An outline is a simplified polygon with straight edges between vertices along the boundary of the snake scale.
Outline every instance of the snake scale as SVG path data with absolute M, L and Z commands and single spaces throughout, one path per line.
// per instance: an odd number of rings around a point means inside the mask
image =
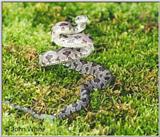
M 32 115 L 34 117 L 40 119 L 51 118 L 49 119 L 61 118 L 59 119 L 65 118 L 69 116 L 73 113 L 79 111 L 83 108 L 87 107 L 89 103 L 90 99 L 90 92 L 94 90 L 95 89 L 102 89 L 110 85 L 113 79 L 113 76 L 110 71 L 99 65 L 95 63 L 82 60 L 80 59 L 86 57 L 91 54 L 94 50 L 93 42 L 89 36 L 81 32 L 85 29 L 88 22 L 88 17 L 84 15 L 80 15 L 75 18 L 75 25 L 74 25 L 69 22 L 65 21 L 59 22 L 52 27 L 51 32 L 51 41 L 58 45 L 62 47 L 56 51 L 48 51 L 44 53 L 39 56 L 39 64 L 43 67 L 44 67 L 57 64 L 62 64 L 67 67 L 71 69 L 75 70 L 82 74 L 86 74 L 94 76 L 92 77 L 94 78 L 81 85 L 80 86 L 80 99 L 76 102 L 67 106 L 57 114 L 52 115 L 44 114 L 38 114 L 32 110 L 26 107 L 24 107 L 17 105 L 11 104 L 10 102 L 6 101 L 4 102 L 10 105 L 14 108 L 28 113 Z

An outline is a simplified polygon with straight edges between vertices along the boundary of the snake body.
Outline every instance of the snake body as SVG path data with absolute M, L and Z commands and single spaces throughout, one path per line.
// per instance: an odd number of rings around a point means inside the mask
M 4 103 L 8 103 L 16 109 L 29 113 L 34 117 L 35 117 L 39 119 L 44 119 L 47 117 L 51 119 L 59 118 L 63 118 L 67 117 L 73 113 L 79 111 L 83 108 L 85 108 L 89 103 L 90 99 L 90 92 L 94 90 L 95 89 L 102 89 L 111 84 L 111 82 L 113 79 L 111 72 L 100 65 L 96 64 L 95 63 L 82 60 L 80 59 L 86 57 L 91 54 L 94 50 L 93 42 L 92 41 L 89 36 L 81 32 L 86 28 L 86 27 L 88 20 L 87 16 L 82 15 L 75 17 L 75 21 L 76 25 L 71 25 L 71 23 L 66 21 L 60 22 L 56 24 L 52 27 L 52 33 L 51 38 L 54 43 L 62 47 L 56 51 L 48 51 L 44 53 L 39 56 L 39 64 L 44 67 L 57 64 L 62 64 L 67 67 L 71 69 L 75 70 L 82 74 L 88 74 L 93 76 L 94 78 L 88 81 L 80 86 L 80 99 L 76 102 L 67 106 L 57 114 L 52 115 L 44 114 L 38 114 L 30 109 L 25 107 L 20 106 L 11 104 L 7 101 Z

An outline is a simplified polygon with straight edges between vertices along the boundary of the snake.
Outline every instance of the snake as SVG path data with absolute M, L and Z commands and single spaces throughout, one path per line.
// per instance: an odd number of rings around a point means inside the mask
M 57 64 L 61 64 L 69 68 L 79 72 L 80 74 L 85 75 L 90 75 L 94 77 L 83 84 L 80 85 L 80 99 L 73 103 L 65 107 L 57 114 L 51 114 L 53 115 L 45 114 L 39 114 L 34 111 L 31 109 L 10 103 L 9 101 L 5 101 L 6 104 L 9 104 L 14 108 L 30 114 L 34 117 L 39 119 L 43 119 L 47 118 L 52 119 L 57 119 L 55 118 L 63 119 L 68 117 L 73 113 L 77 112 L 85 108 L 89 105 L 90 101 L 90 93 L 96 89 L 103 89 L 112 84 L 113 78 L 112 72 L 101 65 L 100 65 L 93 62 L 85 61 L 86 60 L 82 59 L 87 57 L 94 51 L 94 47 L 93 42 L 91 37 L 83 32 L 86 28 L 89 21 L 88 17 L 85 15 L 80 15 L 74 18 L 74 24 L 68 21 L 63 21 L 59 22 L 52 26 L 51 31 L 51 42 L 61 47 L 55 51 L 51 50 L 45 52 L 39 55 L 39 63 L 41 67 L 43 67 L 52 66 Z

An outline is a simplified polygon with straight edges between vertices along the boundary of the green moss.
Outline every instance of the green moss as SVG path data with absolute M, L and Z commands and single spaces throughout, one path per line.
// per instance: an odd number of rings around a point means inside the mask
M 59 21 L 72 18 L 80 14 L 87 14 L 92 23 L 86 28 L 85 32 L 90 34 L 94 39 L 95 52 L 85 59 L 102 65 L 111 70 L 116 78 L 115 89 L 107 89 L 94 91 L 91 96 L 91 104 L 87 111 L 82 111 L 74 115 L 72 120 L 41 121 L 33 118 L 29 115 L 10 108 L 9 106 L 3 105 L 3 135 L 158 135 L 158 101 L 157 76 L 158 70 L 157 66 L 158 62 L 158 26 L 157 22 L 158 16 L 158 12 L 157 3 L 19 3 L 7 3 L 3 2 L 3 53 L 3 100 L 10 99 L 13 103 L 30 107 L 38 112 L 42 112 L 50 114 L 58 111 L 64 106 L 73 102 L 78 99 L 79 89 L 77 88 L 84 79 L 79 73 L 68 69 L 61 65 L 56 65 L 49 69 L 41 68 L 38 64 L 38 54 L 51 49 L 56 50 L 58 46 L 51 46 L 50 37 L 50 29 L 53 24 Z

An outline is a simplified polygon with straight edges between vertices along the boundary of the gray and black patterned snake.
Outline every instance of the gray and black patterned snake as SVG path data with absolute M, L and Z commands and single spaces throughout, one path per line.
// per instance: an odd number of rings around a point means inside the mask
M 90 92 L 94 90 L 95 89 L 102 89 L 110 85 L 113 80 L 113 76 L 110 71 L 99 65 L 92 62 L 88 62 L 80 59 L 86 57 L 91 54 L 94 50 L 93 42 L 92 41 L 89 36 L 81 32 L 86 28 L 86 27 L 88 20 L 89 22 L 88 17 L 84 15 L 80 15 L 75 18 L 75 25 L 73 25 L 69 22 L 65 21 L 61 22 L 59 22 L 52 27 L 52 33 L 51 38 L 54 43 L 62 47 L 56 51 L 48 51 L 44 53 L 39 56 L 39 64 L 44 67 L 57 64 L 62 64 L 66 66 L 71 69 L 73 69 L 77 71 L 82 74 L 86 74 L 94 76 L 92 77 L 94 78 L 90 80 L 80 86 L 80 99 L 76 102 L 67 106 L 57 114 L 52 115 L 44 114 L 38 114 L 32 110 L 26 107 L 24 107 L 17 105 L 12 104 L 8 101 L 3 102 L 10 105 L 14 108 L 25 112 L 30 114 L 34 117 L 40 119 L 51 118 L 49 119 L 61 118 L 59 119 L 65 118 L 69 116 L 73 113 L 81 110 L 81 109 L 86 107 L 89 103 Z

